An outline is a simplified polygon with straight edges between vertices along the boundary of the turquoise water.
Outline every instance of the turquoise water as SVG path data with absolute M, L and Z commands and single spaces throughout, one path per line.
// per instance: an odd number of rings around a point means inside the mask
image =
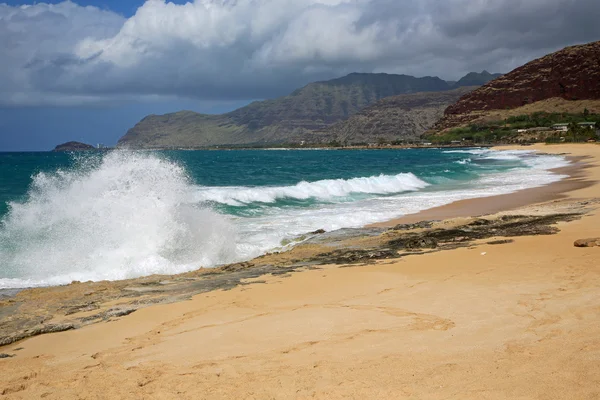
M 84 154 L 46 153 L 0 153 L 0 288 L 68 283 L 72 280 L 121 279 L 155 273 L 175 273 L 250 258 L 278 248 L 313 230 L 361 226 L 394 218 L 461 199 L 507 193 L 552 182 L 561 178 L 548 170 L 566 164 L 563 158 L 524 151 L 498 152 L 485 149 L 412 149 L 408 150 L 274 150 L 113 152 Z

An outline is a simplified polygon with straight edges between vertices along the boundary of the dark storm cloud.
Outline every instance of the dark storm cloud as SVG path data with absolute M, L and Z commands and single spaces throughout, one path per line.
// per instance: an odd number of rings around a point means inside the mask
M 149 0 L 128 21 L 114 13 L 68 2 L 53 6 L 41 4 L 25 7 L 0 6 L 0 56 L 7 61 L 0 66 L 0 104 L 76 104 L 135 97 L 174 96 L 213 100 L 256 99 L 284 94 L 310 81 L 333 78 L 353 71 L 403 73 L 420 76 L 433 75 L 453 80 L 470 71 L 486 69 L 495 72 L 506 72 L 530 60 L 568 45 L 600 40 L 600 1 L 593 0 L 239 0 L 234 2 L 221 0 L 201 0 L 181 5 Z

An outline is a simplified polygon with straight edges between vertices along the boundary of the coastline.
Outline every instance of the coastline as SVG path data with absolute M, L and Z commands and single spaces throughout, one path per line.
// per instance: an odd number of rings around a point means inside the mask
M 386 228 L 393 227 L 398 224 L 408 224 L 426 220 L 440 220 L 458 217 L 464 217 L 489 214 L 532 203 L 545 201 L 560 197 L 559 194 L 574 189 L 585 183 L 578 183 L 576 178 L 581 175 L 579 168 L 586 166 L 582 161 L 584 157 L 568 157 L 573 164 L 567 167 L 550 170 L 558 174 L 568 175 L 569 179 L 563 179 L 552 184 L 536 188 L 526 189 L 502 195 L 461 200 L 435 207 L 423 210 L 414 214 L 410 214 L 397 218 L 365 225 L 353 225 L 359 229 Z M 18 287 L 13 285 L 6 288 L 0 288 L 0 299 L 12 297 L 21 290 L 34 288 L 58 286 L 63 286 L 69 283 L 69 279 L 58 283 Z M 371 149 L 376 150 L 392 149 L 397 150 L 401 149 L 432 148 L 420 146 L 384 146 Z M 436 146 L 448 149 L 473 149 L 473 147 L 465 147 L 456 145 Z M 304 238 L 310 236 L 308 229 L 297 236 Z M 512 150 L 522 150 L 522 146 L 506 146 Z M 319 232 L 324 226 L 317 225 L 311 228 Z M 362 147 L 348 148 L 362 150 L 372 148 Z M 477 149 L 489 148 L 493 146 L 477 146 Z M 124 278 L 118 278 L 122 280 L 136 280 Z M 145 275 L 138 278 L 142 279 L 149 275 Z M 393 211 L 388 217 L 394 215 Z M 342 231 L 349 228 L 341 228 Z M 306 150 L 315 150 L 307 148 Z M 252 261 L 244 259 L 243 261 Z
M 555 174 L 566 175 L 567 177 L 547 185 L 525 189 L 516 192 L 493 196 L 460 200 L 437 207 L 424 210 L 414 214 L 409 214 L 384 222 L 366 225 L 366 227 L 380 227 L 389 228 L 401 224 L 413 224 L 421 221 L 440 220 L 463 217 L 472 217 L 497 213 L 534 204 L 568 197 L 567 193 L 590 186 L 593 182 L 587 181 L 583 170 L 587 168 L 586 157 L 580 156 L 566 156 L 572 165 L 549 170 Z M 512 147 L 505 146 L 504 150 L 520 150 L 518 146 Z
M 119 282 L 79 283 L 62 287 L 27 290 L 8 301 L 0 301 L 0 315 L 5 324 L 17 317 L 16 311 L 46 316 L 45 325 L 70 331 L 42 335 L 0 347 L 0 352 L 14 357 L 0 360 L 7 372 L 0 377 L 0 392 L 10 398 L 77 398 L 94 391 L 112 398 L 358 398 L 583 398 L 598 395 L 600 351 L 599 300 L 595 294 L 600 283 L 599 248 L 574 249 L 573 240 L 599 236 L 600 217 L 595 213 L 600 195 L 600 145 L 530 146 L 547 153 L 568 153 L 579 162 L 563 171 L 571 177 L 547 186 L 489 198 L 468 200 L 441 207 L 436 214 L 418 213 L 412 219 L 444 219 L 433 229 L 465 222 L 472 229 L 482 224 L 476 215 L 486 214 L 485 221 L 502 224 L 504 215 L 578 215 L 533 234 L 504 239 L 502 235 L 464 241 L 453 238 L 447 251 L 440 246 L 387 259 L 383 249 L 399 236 L 429 234 L 420 226 L 405 233 L 379 227 L 378 234 L 354 237 L 331 244 L 327 238 L 281 254 L 267 255 L 247 263 L 167 277 L 151 277 Z M 350 249 L 365 256 L 356 263 L 323 264 L 333 249 Z M 72 331 L 66 321 L 75 318 L 85 319 L 103 312 L 106 318 Z M 54 301 L 56 311 L 39 314 Z

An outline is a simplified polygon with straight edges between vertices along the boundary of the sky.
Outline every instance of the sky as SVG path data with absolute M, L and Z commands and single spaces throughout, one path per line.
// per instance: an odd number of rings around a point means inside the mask
M 282 96 L 312 81 L 330 79 L 352 72 L 388 72 L 455 80 L 471 71 L 507 72 L 531 60 L 570 45 L 600 40 L 600 0 L 204 0 L 167 2 L 163 0 L 83 0 L 38 2 L 14 0 L 0 0 L 0 151 L 50 150 L 59 143 L 71 140 L 112 145 L 134 124 L 148 114 L 159 114 L 186 109 L 206 113 L 225 113 L 254 100 Z

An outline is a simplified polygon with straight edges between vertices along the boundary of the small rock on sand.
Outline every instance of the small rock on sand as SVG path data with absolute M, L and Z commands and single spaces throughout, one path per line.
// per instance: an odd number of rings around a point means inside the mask
M 588 239 L 580 239 L 574 242 L 574 246 L 577 247 L 600 247 L 600 238 L 590 238 Z

